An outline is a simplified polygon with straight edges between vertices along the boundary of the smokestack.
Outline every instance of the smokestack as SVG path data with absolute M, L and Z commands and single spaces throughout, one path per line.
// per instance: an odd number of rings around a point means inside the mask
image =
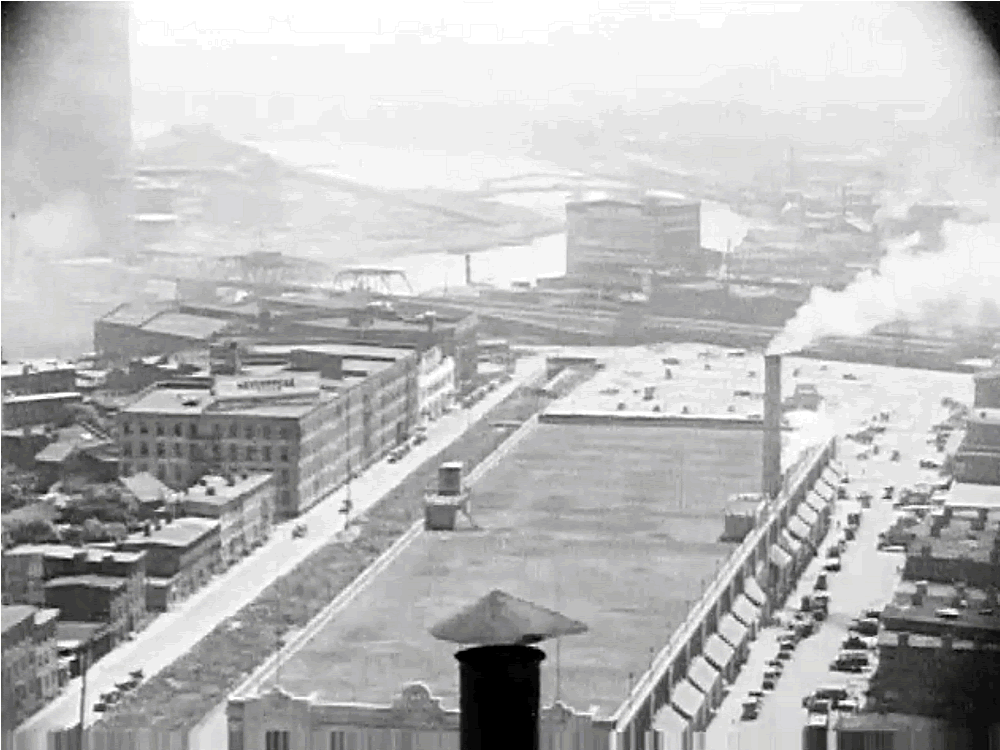
M 456 657 L 460 664 L 460 750 L 479 750 L 514 747 L 524 750 L 539 750 L 540 664 L 545 658 L 544 652 L 537 648 L 519 645 L 477 647 L 457 652 Z
M 466 286 L 472 286 L 472 277 L 471 258 L 471 254 L 466 254 L 464 259 L 465 261 L 465 282 Z
M 774 498 L 780 490 L 782 481 L 781 454 L 781 423 L 782 415 L 781 382 L 781 367 L 782 361 L 780 355 L 765 355 L 765 368 L 763 457 L 762 464 L 762 483 L 761 490 L 766 498 Z
M 530 645 L 552 638 L 587 632 L 586 625 L 498 590 L 494 591 L 430 630 L 437 639 L 475 647 L 464 649 L 456 654 L 460 667 L 460 750 L 505 750 L 512 747 L 522 750 L 539 750 L 540 664 L 545 658 L 544 652 Z

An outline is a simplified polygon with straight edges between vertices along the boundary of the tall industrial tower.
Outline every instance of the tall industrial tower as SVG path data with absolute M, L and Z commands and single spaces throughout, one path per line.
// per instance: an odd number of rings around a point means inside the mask
M 2 182 L 5 266 L 32 249 L 18 239 L 18 223 L 61 201 L 69 200 L 88 212 L 97 231 L 79 252 L 89 255 L 119 256 L 128 252 L 131 220 L 130 183 L 132 92 L 130 54 L 133 26 L 128 2 L 5 2 L 2 7 L 2 147 L 4 155 Z

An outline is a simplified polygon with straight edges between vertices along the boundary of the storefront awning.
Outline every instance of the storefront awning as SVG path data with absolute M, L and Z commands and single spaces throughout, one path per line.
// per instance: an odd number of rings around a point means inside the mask
M 792 554 L 793 558 L 801 554 L 802 550 L 802 546 L 801 543 L 794 539 L 787 529 L 782 529 L 779 535 L 779 543 L 786 551 Z
M 812 534 L 811 526 L 807 524 L 797 515 L 790 518 L 787 528 L 791 535 L 801 541 L 808 541 Z
M 693 660 L 688 671 L 688 678 L 698 689 L 707 694 L 711 692 L 717 684 L 720 678 L 719 671 L 710 664 L 702 655 Z
M 663 734 L 668 748 L 680 748 L 684 745 L 681 736 L 690 728 L 690 721 L 682 715 L 671 704 L 664 704 L 656 714 L 653 723 L 653 730 Z
M 732 661 L 735 654 L 735 649 L 720 636 L 714 633 L 706 642 L 704 649 L 704 655 L 708 661 L 720 670 L 726 669 Z
M 767 596 L 757 579 L 749 578 L 745 580 L 744 593 L 753 603 L 759 607 L 763 607 L 767 602 Z
M 752 603 L 747 596 L 742 594 L 733 602 L 732 612 L 742 623 L 749 626 L 755 624 L 761 620 L 761 613 L 758 607 Z
M 819 520 L 819 512 L 806 502 L 802 502 L 797 509 L 797 514 L 806 524 L 811 529 Z
M 725 615 L 720 621 L 718 629 L 718 634 L 734 648 L 738 648 L 742 646 L 746 640 L 748 633 L 747 627 L 740 623 L 731 613 Z
M 814 490 L 807 495 L 806 498 L 805 503 L 818 514 L 825 512 L 830 507 L 830 502 L 819 493 Z
M 677 684 L 672 691 L 671 702 L 680 712 L 684 716 L 691 719 L 697 716 L 705 701 L 705 695 L 701 692 L 688 680 L 684 680 Z
M 791 565 L 793 560 L 792 556 L 779 546 L 776 544 L 771 546 L 769 553 L 769 561 L 781 569 L 786 568 Z

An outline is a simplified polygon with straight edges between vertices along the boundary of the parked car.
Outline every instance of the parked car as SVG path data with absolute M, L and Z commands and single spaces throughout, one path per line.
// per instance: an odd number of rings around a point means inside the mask
M 920 460 L 919 465 L 919 469 L 939 470 L 941 467 L 941 463 L 935 459 L 926 458 Z
M 882 494 L 883 499 L 892 499 L 895 493 L 895 487 L 890 485 L 883 488 L 883 496 Z
M 834 706 L 838 705 L 840 702 L 849 698 L 849 694 L 847 689 L 843 687 L 820 687 L 811 694 L 803 699 L 802 707 L 809 709 L 812 704 L 817 701 L 827 701 L 833 703 Z
M 93 705 L 93 711 L 100 713 L 106 712 L 109 708 L 108 704 L 104 702 L 99 702 Z
M 856 633 L 862 636 L 877 636 L 879 631 L 879 622 L 877 619 L 865 618 L 858 618 L 851 623 L 848 629 L 851 632 Z
M 742 704 L 741 721 L 752 721 L 759 717 L 760 709 L 760 704 L 758 700 L 754 699 L 745 699 Z
M 814 585 L 814 590 L 819 591 L 826 591 L 828 588 L 828 580 L 827 575 L 825 572 L 818 575 Z
M 783 672 L 785 664 L 782 660 L 778 659 L 773 659 L 766 662 L 765 667 L 769 670 L 775 670 L 779 672 Z
M 869 665 L 869 656 L 867 652 L 853 651 L 839 653 L 830 666 L 831 670 L 852 673 L 862 673 Z
M 841 562 L 839 557 L 828 559 L 824 565 L 824 570 L 828 572 L 840 572 L 842 568 Z
M 871 619 L 880 620 L 882 615 L 883 610 L 880 608 L 867 608 L 863 613 L 863 617 L 867 619 Z
M 865 650 L 869 648 L 870 644 L 856 634 L 851 634 L 841 643 L 841 648 L 847 650 Z

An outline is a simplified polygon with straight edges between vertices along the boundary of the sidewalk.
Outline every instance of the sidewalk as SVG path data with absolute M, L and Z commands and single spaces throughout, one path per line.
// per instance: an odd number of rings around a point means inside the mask
M 129 671 L 142 668 L 148 680 L 189 650 L 220 623 L 254 600 L 270 583 L 289 572 L 316 551 L 337 538 L 345 523 L 339 511 L 349 489 L 342 486 L 296 520 L 275 528 L 268 543 L 217 577 L 174 609 L 162 614 L 133 640 L 122 644 L 94 665 L 87 673 L 86 720 L 88 726 L 101 716 L 91 710 L 101 693 L 113 690 Z M 392 490 L 425 461 L 457 440 L 474 424 L 522 384 L 545 370 L 544 358 L 531 358 L 519 362 L 513 379 L 470 409 L 454 411 L 429 426 L 427 442 L 413 450 L 396 464 L 380 461 L 350 484 L 355 517 L 363 514 Z M 79 722 L 80 680 L 75 678 L 59 697 L 18 728 L 17 735 L 70 727 Z M 299 523 L 308 525 L 308 535 L 299 539 L 292 538 L 292 528 Z

